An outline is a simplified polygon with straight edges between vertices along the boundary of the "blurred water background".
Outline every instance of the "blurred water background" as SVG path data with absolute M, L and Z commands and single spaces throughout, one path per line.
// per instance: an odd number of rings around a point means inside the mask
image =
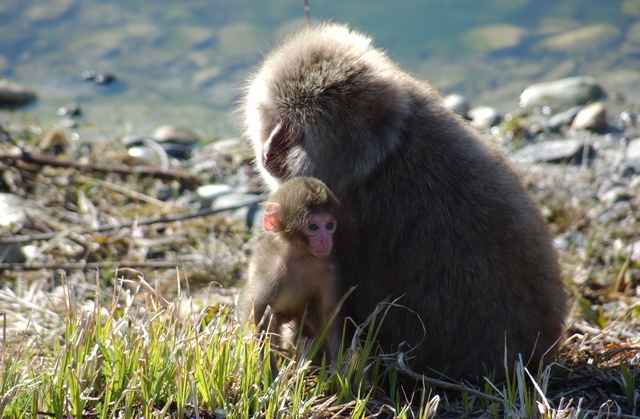
M 303 0 L 150 0 L 0 0 L 0 75 L 36 91 L 39 100 L 23 108 L 0 110 L 0 121 L 18 117 L 33 121 L 46 127 L 61 123 L 56 109 L 74 102 L 80 104 L 83 114 L 74 129 L 78 138 L 89 140 L 124 134 L 146 134 L 165 122 L 189 128 L 208 140 L 239 135 L 233 114 L 243 81 L 260 60 L 263 53 L 283 36 L 304 24 Z M 312 22 L 331 20 L 348 24 L 375 37 L 377 45 L 386 49 L 403 68 L 435 84 L 444 93 L 462 93 L 475 105 L 490 105 L 505 113 L 517 107 L 519 94 L 531 83 L 577 75 L 591 75 L 615 97 L 634 103 L 640 99 L 640 0 L 444 0 L 366 1 L 310 0 Z M 81 80 L 79 75 L 87 69 L 114 75 L 115 82 L 102 85 Z

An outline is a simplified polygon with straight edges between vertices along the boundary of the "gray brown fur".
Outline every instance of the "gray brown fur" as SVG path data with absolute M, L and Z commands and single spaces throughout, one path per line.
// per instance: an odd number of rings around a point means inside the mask
M 281 205 L 280 218 L 283 230 L 276 233 L 267 233 L 257 245 L 249 262 L 247 282 L 241 291 L 238 302 L 238 318 L 243 323 L 253 318 L 256 324 L 263 320 L 261 331 L 269 330 L 276 333 L 276 343 L 287 349 L 292 342 L 286 342 L 297 334 L 298 328 L 303 327 L 302 335 L 308 337 L 316 337 L 336 305 L 337 281 L 333 255 L 320 259 L 313 256 L 307 249 L 308 244 L 300 230 L 308 214 L 312 212 L 325 212 L 335 216 L 339 209 L 339 202 L 320 180 L 308 178 L 296 178 L 285 183 L 268 201 Z M 332 362 L 336 355 L 339 343 L 339 325 L 336 324 L 331 330 L 323 347 Z M 285 323 L 291 328 L 286 330 Z
M 505 344 L 510 367 L 519 354 L 535 368 L 539 360 L 553 360 L 555 343 L 563 332 L 567 301 L 551 239 L 537 209 L 502 154 L 482 140 L 465 122 L 444 107 L 440 94 L 429 85 L 402 71 L 381 51 L 373 47 L 371 39 L 340 25 L 327 24 L 302 30 L 268 55 L 249 85 L 243 108 L 247 133 L 255 147 L 260 172 L 271 189 L 276 189 L 281 180 L 270 174 L 261 161 L 264 144 L 279 122 L 291 133 L 285 142 L 277 142 L 282 179 L 309 175 L 323 180 L 341 202 L 344 214 L 335 237 L 335 252 L 343 281 L 341 292 L 352 286 L 359 285 L 346 304 L 346 314 L 362 323 L 379 302 L 391 296 L 407 307 L 390 309 L 378 339 L 387 351 L 395 350 L 401 342 L 419 346 L 412 352 L 414 369 L 427 374 L 433 369 L 453 377 L 476 375 L 494 370 L 502 376 Z

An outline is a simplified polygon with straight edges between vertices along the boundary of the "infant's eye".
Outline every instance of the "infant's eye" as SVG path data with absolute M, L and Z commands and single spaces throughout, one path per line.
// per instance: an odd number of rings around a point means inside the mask
M 329 230 L 333 230 L 334 227 L 334 223 L 333 222 L 329 222 L 328 224 L 327 222 L 326 229 Z
M 308 228 L 310 229 L 308 230 L 314 231 L 318 230 L 318 225 L 314 223 L 310 224 L 309 224 Z

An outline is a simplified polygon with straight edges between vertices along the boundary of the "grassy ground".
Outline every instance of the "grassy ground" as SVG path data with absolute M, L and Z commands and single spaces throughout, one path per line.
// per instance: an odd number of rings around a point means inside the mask
M 5 157 L 0 159 L 2 189 L 32 201 L 31 226 L 6 226 L 0 239 L 23 237 L 32 265 L 0 266 L 0 318 L 1 325 L 0 416 L 20 418 L 52 417 L 101 418 L 172 417 L 176 418 L 313 417 L 516 417 L 629 417 L 640 416 L 640 265 L 626 254 L 621 244 L 640 239 L 632 224 L 601 225 L 586 215 L 593 202 L 553 177 L 556 170 L 529 168 L 524 179 L 545 209 L 555 234 L 580 231 L 588 242 L 560 251 L 560 261 L 574 304 L 566 336 L 557 361 L 542 371 L 528 371 L 520 366 L 507 383 L 418 383 L 414 388 L 398 384 L 409 375 L 394 355 L 380 356 L 371 341 L 356 339 L 345 343 L 335 368 L 306 362 L 316 348 L 302 343 L 295 354 L 277 354 L 277 367 L 270 360 L 269 338 L 257 339 L 253 331 L 238 325 L 233 316 L 233 298 L 253 241 L 251 232 L 230 213 L 166 222 L 158 217 L 190 213 L 192 207 L 182 204 L 178 184 L 147 175 L 98 174 L 86 169 L 40 165 Z M 56 158 L 42 143 L 53 134 L 22 123 L 7 127 L 0 154 L 9 152 L 14 145 L 62 160 L 73 160 L 74 149 L 63 141 Z M 239 187 L 248 183 L 236 175 L 245 172 L 251 155 L 217 150 L 215 175 L 193 174 L 202 182 L 227 182 Z M 107 141 L 83 157 L 93 162 L 135 166 L 116 141 Z M 563 168 L 563 180 L 569 171 L 586 185 L 597 177 L 593 169 Z M 176 198 L 161 202 L 156 197 L 161 189 L 172 189 Z M 366 327 L 373 334 L 383 312 Z M 118 228 L 96 231 L 98 225 L 114 225 Z M 155 217 L 157 222 L 126 224 Z M 178 169 L 194 173 L 188 162 Z

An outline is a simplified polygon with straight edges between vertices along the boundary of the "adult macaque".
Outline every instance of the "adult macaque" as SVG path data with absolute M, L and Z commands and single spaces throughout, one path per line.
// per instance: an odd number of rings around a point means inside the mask
M 346 304 L 346 314 L 362 323 L 379 302 L 391 297 L 406 308 L 392 307 L 377 338 L 385 350 L 394 351 L 403 342 L 416 346 L 410 353 L 412 367 L 423 373 L 441 372 L 452 377 L 479 375 L 492 371 L 502 377 L 505 355 L 510 369 L 519 354 L 534 367 L 553 358 L 555 345 L 563 330 L 567 301 L 550 237 L 538 210 L 501 153 L 483 141 L 461 119 L 443 106 L 441 96 L 429 85 L 402 71 L 381 51 L 372 47 L 372 40 L 341 25 L 329 24 L 304 29 L 269 54 L 249 85 L 243 107 L 247 134 L 256 149 L 257 165 L 266 183 L 275 191 L 282 181 L 298 176 L 311 176 L 324 181 L 341 203 L 344 220 L 335 236 L 336 261 L 340 269 L 343 289 L 358 285 Z
M 262 322 L 262 330 L 269 328 L 280 336 L 289 336 L 283 328 L 286 322 L 296 332 L 301 327 L 303 336 L 317 337 L 336 304 L 337 282 L 332 254 L 333 237 L 337 227 L 336 215 L 339 209 L 338 201 L 325 184 L 316 179 L 300 177 L 290 180 L 279 188 L 266 204 L 263 225 L 268 233 L 257 246 L 250 260 L 247 283 L 241 292 L 238 305 L 240 321 L 245 322 L 252 317 L 257 322 Z M 330 361 L 334 361 L 339 346 L 339 330 L 337 324 L 331 328 L 323 347 Z M 269 307 L 271 318 L 263 318 Z

